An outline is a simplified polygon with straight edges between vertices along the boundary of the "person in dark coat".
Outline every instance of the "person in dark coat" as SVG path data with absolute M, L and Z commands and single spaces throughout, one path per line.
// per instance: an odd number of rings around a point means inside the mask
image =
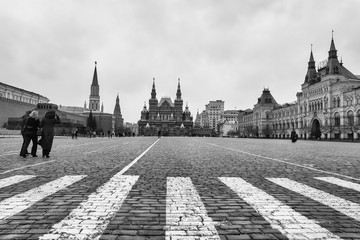
M 291 133 L 291 139 L 293 143 L 297 141 L 297 135 L 295 129 L 293 129 Z
M 21 134 L 23 138 L 23 143 L 21 149 L 23 148 L 25 141 L 24 130 L 26 122 L 27 118 L 28 120 L 29 115 L 31 112 L 31 110 L 27 111 L 26 111 L 24 115 L 20 118 L 22 118 L 21 127 Z M 25 153 L 26 155 L 29 154 L 28 150 L 26 149 Z M 21 151 L 20 152 L 20 156 L 22 156 Z
M 53 141 L 54 137 L 54 125 L 61 122 L 58 116 L 55 112 L 54 110 L 49 110 L 51 111 L 46 112 L 45 116 L 42 119 L 40 123 L 40 127 L 42 127 L 42 132 L 40 145 L 42 148 L 42 156 L 47 158 L 51 157 L 49 155 L 51 151 Z
M 37 151 L 37 132 L 39 125 L 38 112 L 35 110 L 30 113 L 28 118 L 25 121 L 24 126 L 22 132 L 23 132 L 24 142 L 21 149 L 20 156 L 26 158 L 27 149 L 31 141 L 32 141 L 33 146 L 32 144 L 31 154 L 33 157 L 37 157 L 36 153 Z

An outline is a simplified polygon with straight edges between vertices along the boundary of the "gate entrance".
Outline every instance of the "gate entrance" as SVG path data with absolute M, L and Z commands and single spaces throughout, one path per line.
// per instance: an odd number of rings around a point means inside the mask
M 320 139 L 321 137 L 320 123 L 319 122 L 317 119 L 314 119 L 312 124 L 311 133 L 311 137 L 316 139 Z

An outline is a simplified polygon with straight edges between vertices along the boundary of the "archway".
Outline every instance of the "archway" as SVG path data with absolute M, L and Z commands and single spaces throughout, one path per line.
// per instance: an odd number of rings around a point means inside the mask
M 316 139 L 320 139 L 321 137 L 320 123 L 319 120 L 315 119 L 314 119 L 312 123 L 311 133 L 311 137 Z

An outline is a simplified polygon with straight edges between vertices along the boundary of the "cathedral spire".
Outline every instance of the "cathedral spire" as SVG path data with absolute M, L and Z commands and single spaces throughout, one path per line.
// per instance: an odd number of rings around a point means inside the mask
M 180 78 L 178 78 L 178 84 L 176 96 L 176 99 L 180 100 L 181 98 L 181 94 L 182 96 L 181 91 L 180 82 Z

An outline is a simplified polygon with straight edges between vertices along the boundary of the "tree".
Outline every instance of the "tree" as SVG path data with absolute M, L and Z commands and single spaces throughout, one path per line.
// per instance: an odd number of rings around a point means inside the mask
M 93 115 L 91 109 L 88 117 L 87 120 L 87 127 L 88 127 L 90 131 L 95 131 L 96 129 L 96 121 L 94 116 Z

